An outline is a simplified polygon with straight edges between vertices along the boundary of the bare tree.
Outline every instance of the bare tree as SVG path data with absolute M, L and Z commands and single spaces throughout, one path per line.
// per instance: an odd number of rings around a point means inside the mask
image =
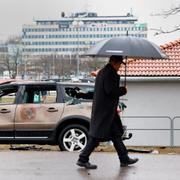
M 9 47 L 6 55 L 3 61 L 4 66 L 5 68 L 9 73 L 9 77 L 12 78 L 16 78 L 16 77 L 18 73 L 18 66 L 20 62 L 21 58 L 21 48 L 20 50 L 21 39 L 18 37 L 12 37 L 7 40 L 6 45 Z
M 18 45 L 16 44 L 21 44 L 22 42 L 21 37 L 19 36 L 11 36 L 7 39 L 6 43 L 11 44 Z
M 0 49 L 0 74 L 3 75 L 3 73 L 6 69 L 4 65 L 4 61 L 7 55 L 7 50 L 8 50 L 6 46 L 2 47 Z
M 170 10 L 165 10 L 160 13 L 152 14 L 152 16 L 161 16 L 165 18 L 168 18 L 169 16 L 178 14 L 180 11 L 180 4 L 176 6 L 169 9 Z M 154 30 L 156 31 L 155 35 L 165 34 L 168 33 L 172 33 L 180 30 L 180 24 L 179 24 L 175 26 L 174 27 L 174 28 L 170 30 L 164 30 L 161 28 L 158 29 L 152 28 L 149 30 Z
M 18 73 L 18 67 L 20 54 L 20 50 L 18 48 L 17 50 L 12 53 L 14 54 L 10 54 L 8 53 L 4 60 L 4 65 L 6 69 L 6 71 L 7 69 L 9 73 L 9 77 L 14 79 L 14 77 L 15 79 Z

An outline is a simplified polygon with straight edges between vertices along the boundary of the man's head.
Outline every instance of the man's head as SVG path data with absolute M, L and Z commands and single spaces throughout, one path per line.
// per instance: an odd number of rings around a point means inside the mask
M 121 64 L 125 64 L 123 61 L 123 56 L 112 55 L 111 57 L 110 55 L 109 63 L 113 66 L 116 71 L 118 71 L 121 66 Z

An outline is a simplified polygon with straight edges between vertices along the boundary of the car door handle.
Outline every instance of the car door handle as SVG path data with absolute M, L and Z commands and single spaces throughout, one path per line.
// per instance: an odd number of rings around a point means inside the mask
M 1 108 L 0 113 L 10 113 L 11 111 L 7 109 L 2 109 Z
M 46 110 L 49 112 L 57 112 L 58 110 L 58 109 L 51 107 Z

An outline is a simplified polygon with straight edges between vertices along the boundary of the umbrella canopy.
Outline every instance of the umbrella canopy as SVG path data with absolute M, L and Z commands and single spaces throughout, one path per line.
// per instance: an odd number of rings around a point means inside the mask
M 123 57 L 134 58 L 138 58 L 157 59 L 163 59 L 168 58 L 164 52 L 162 52 L 160 48 L 155 44 L 151 42 L 146 39 L 134 37 L 124 36 L 126 37 L 119 37 L 108 39 L 103 40 L 99 42 L 94 46 L 87 51 L 84 55 L 86 56 L 90 56 L 95 57 L 95 56 L 100 57 L 108 57 L 112 55 L 125 56 Z

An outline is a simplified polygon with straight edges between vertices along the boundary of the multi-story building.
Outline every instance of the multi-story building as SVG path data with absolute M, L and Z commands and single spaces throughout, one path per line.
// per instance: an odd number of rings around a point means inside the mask
M 34 57 L 39 56 L 57 54 L 55 55 L 70 56 L 77 55 L 81 54 L 97 42 L 101 40 L 106 38 L 110 38 L 120 36 L 131 36 L 147 38 L 147 23 L 139 23 L 136 17 L 129 13 L 124 16 L 98 16 L 97 13 L 89 12 L 83 12 L 81 13 L 76 13 L 66 17 L 64 13 L 61 14 L 61 18 L 57 20 L 36 20 L 34 24 L 23 25 L 22 31 L 23 51 L 26 55 Z

